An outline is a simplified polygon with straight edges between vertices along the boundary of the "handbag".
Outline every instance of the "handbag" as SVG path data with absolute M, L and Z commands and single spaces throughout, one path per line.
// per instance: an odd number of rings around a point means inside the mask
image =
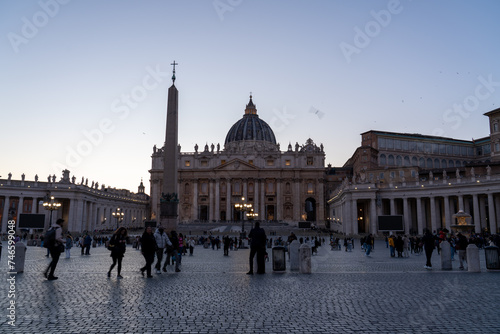
M 58 247 L 58 251 L 62 253 L 63 252 L 65 251 L 65 247 L 64 244 L 60 243 L 57 247 Z

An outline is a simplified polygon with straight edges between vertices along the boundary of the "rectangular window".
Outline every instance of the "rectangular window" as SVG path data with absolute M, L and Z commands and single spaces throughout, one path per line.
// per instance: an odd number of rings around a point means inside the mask
M 388 149 L 394 149 L 394 140 L 392 139 L 386 139 L 387 150 Z
M 274 166 L 274 160 L 267 160 L 267 166 Z
M 455 145 L 453 147 L 453 155 L 460 155 L 460 147 Z
M 383 180 L 384 178 L 384 174 L 382 171 L 379 175 L 380 180 Z
M 185 163 L 185 167 L 190 167 L 191 165 L 191 164 L 189 160 L 186 160 Z
M 431 153 L 431 144 L 429 143 L 424 143 L 424 152 L 427 153 Z
M 463 146 L 461 148 L 461 155 L 463 156 L 467 156 L 467 147 Z
M 221 160 L 221 165 L 225 164 L 226 162 L 226 160 Z
M 402 150 L 407 151 L 408 151 L 409 147 L 409 145 L 408 141 L 402 141 Z
M 417 145 L 418 144 L 414 141 L 410 141 L 409 144 L 409 150 L 412 151 L 416 151 Z
M 208 161 L 204 160 L 201 161 L 201 166 L 203 167 L 207 167 L 208 165 Z
M 446 145 L 446 154 L 451 155 L 453 154 L 453 146 L 451 145 Z
M 444 144 L 439 144 L 439 153 L 442 154 L 446 154 L 446 145 Z
M 312 166 L 313 164 L 313 157 L 307 157 L 307 164 L 308 166 Z
M 394 148 L 397 150 L 401 150 L 402 146 L 402 142 L 399 140 L 394 140 Z
M 285 166 L 290 166 L 291 164 L 291 160 L 285 160 Z
M 386 139 L 384 138 L 378 138 L 378 145 L 379 149 L 385 149 L 386 147 Z
M 253 160 L 250 160 L 248 161 L 250 165 L 251 163 L 253 166 Z
M 498 143 L 495 143 L 494 148 L 495 152 L 500 152 L 500 143 L 496 142 Z
M 424 152 L 424 144 L 421 142 L 417 142 L 417 151 L 420 152 Z
M 434 154 L 438 154 L 439 152 L 439 144 L 437 144 L 433 143 L 432 146 L 432 153 Z

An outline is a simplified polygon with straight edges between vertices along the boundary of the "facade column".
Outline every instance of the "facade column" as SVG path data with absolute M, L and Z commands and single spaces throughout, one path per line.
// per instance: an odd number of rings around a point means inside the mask
M 419 196 L 417 199 L 416 197 L 417 207 L 417 230 L 418 228 L 417 234 L 418 234 L 422 235 L 423 233 L 424 228 L 422 210 L 422 200 Z
M 2 216 L 2 219 L 1 230 L 4 235 L 7 232 L 8 214 L 10 203 L 10 198 L 9 196 L 5 196 L 4 205 Z
M 283 209 L 282 200 L 281 183 L 281 179 L 277 179 L 276 182 L 276 189 L 277 207 L 275 220 L 283 220 Z M 318 209 L 317 207 L 316 210 Z
M 97 229 L 97 204 L 96 202 L 92 202 L 91 205 L 91 225 L 92 231 Z M 130 219 L 130 210 L 128 210 L 129 214 L 127 215 L 129 216 L 125 215 L 125 219 Z
M 265 205 L 265 193 L 266 183 L 264 178 L 262 181 L 261 179 L 260 195 L 261 195 L 260 199 L 261 203 L 261 211 L 262 215 L 261 216 L 261 220 L 267 220 L 267 215 Z
M 497 228 L 498 228 L 498 224 L 500 221 L 500 197 L 498 194 L 495 198 L 494 196 L 495 207 L 496 215 Z
M 319 221 L 323 221 L 327 218 L 324 216 L 325 210 L 325 199 L 323 195 L 324 193 L 324 183 L 323 181 L 319 181 L 318 183 L 319 193 L 320 195 L 318 201 L 319 199 Z
M 376 198 L 372 198 L 371 200 L 370 198 L 370 229 L 369 233 L 377 234 L 377 217 L 376 202 Z
M 446 228 L 451 231 L 451 218 L 450 211 L 449 196 L 444 196 L 444 224 L 443 228 Z
M 69 199 L 69 208 L 68 215 L 67 230 L 70 232 L 75 231 L 73 230 L 75 215 L 75 207 L 74 205 L 75 201 L 71 199 Z
M 475 226 L 475 233 L 480 233 L 481 231 L 480 213 L 479 208 L 479 202 L 477 193 L 472 195 L 473 199 L 473 223 Z
M 215 181 L 215 199 L 214 218 L 218 223 L 220 220 L 220 179 L 217 178 Z
M 37 197 L 33 197 L 32 202 L 31 214 L 35 214 L 37 213 L 38 201 Z
M 297 221 L 301 221 L 301 212 L 300 207 L 301 209 L 300 200 L 301 195 L 300 188 L 300 180 L 295 178 L 294 182 L 294 186 L 295 190 L 293 194 L 293 204 L 294 208 L 293 209 L 294 213 L 294 217 Z M 344 224 L 346 223 L 345 221 Z
M 215 209 L 214 208 L 214 200 L 216 200 L 214 192 L 214 181 L 215 180 L 211 179 L 209 181 L 209 214 L 208 212 L 209 221 L 211 222 L 215 219 L 214 214 Z
M 199 219 L 198 214 L 198 184 L 197 180 L 193 180 L 193 186 L 192 211 L 191 216 L 192 216 L 191 220 L 197 220 Z
M 495 210 L 493 193 L 488 193 L 488 202 L 489 222 L 489 229 L 491 234 L 496 234 L 497 232 L 496 221 L 496 217 Z
M 232 209 L 231 202 L 232 196 L 231 192 L 230 179 L 226 179 L 226 221 L 231 221 L 235 218 L 232 215 Z
M 260 201 L 259 200 L 259 180 L 255 179 L 257 180 L 254 180 L 254 197 L 255 213 L 257 213 L 258 214 L 257 219 L 258 221 L 261 217 L 261 214 L 259 206 Z
M 430 197 L 430 202 L 431 228 L 433 232 L 436 231 L 437 231 L 436 212 L 436 208 L 435 197 L 431 196 L 433 197 Z
M 392 198 L 390 200 L 390 215 L 394 215 L 396 214 L 395 211 L 395 200 L 396 199 Z
M 404 197 L 403 200 L 403 213 L 404 219 L 405 233 L 409 235 L 411 227 L 410 220 L 410 215 L 408 203 L 408 198 Z

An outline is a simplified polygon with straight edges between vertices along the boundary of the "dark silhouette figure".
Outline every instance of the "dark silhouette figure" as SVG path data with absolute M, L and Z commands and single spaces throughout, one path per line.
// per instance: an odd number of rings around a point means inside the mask
M 253 274 L 253 259 L 256 254 L 257 256 L 257 274 L 264 274 L 265 272 L 266 235 L 264 229 L 260 227 L 259 222 L 256 222 L 254 228 L 250 231 L 249 236 L 251 240 L 250 245 L 250 256 L 249 260 L 250 268 L 249 272 L 246 274 Z

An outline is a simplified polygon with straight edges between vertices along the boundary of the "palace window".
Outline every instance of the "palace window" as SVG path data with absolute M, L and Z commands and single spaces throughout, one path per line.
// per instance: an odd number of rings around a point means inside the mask
M 307 164 L 308 166 L 312 166 L 313 164 L 313 157 L 307 157 Z
M 290 166 L 291 164 L 291 160 L 285 160 L 285 166 Z
M 201 185 L 201 193 L 203 194 L 207 194 L 208 192 L 208 183 L 206 182 L 202 182 Z
M 494 145 L 494 151 L 496 152 L 500 152 L 500 143 L 498 142 L 497 141 Z
M 253 166 L 253 160 L 250 160 L 248 161 L 250 165 L 251 163 Z
M 204 160 L 201 161 L 201 166 L 203 167 L 207 167 L 208 165 L 208 161 Z
M 499 131 L 498 129 L 499 127 L 498 128 L 498 123 L 493 123 L 493 132 L 495 132 L 495 133 Z
M 266 164 L 268 165 L 266 166 L 274 166 L 274 160 L 267 160 Z
M 221 160 L 221 165 L 225 164 L 226 162 L 226 160 Z
M 314 194 L 314 187 L 313 183 L 308 183 L 307 188 L 307 193 L 310 194 Z
M 190 167 L 191 165 L 190 160 L 186 160 L 185 163 L 185 167 Z

